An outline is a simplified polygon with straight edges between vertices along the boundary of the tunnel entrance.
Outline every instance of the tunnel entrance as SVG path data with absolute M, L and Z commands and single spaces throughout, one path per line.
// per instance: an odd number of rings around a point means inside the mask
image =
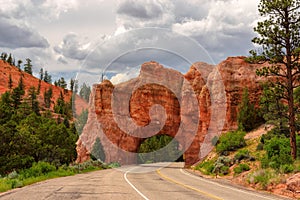
M 144 140 L 139 147 L 138 153 L 137 156 L 138 156 L 137 160 L 139 164 L 153 163 L 160 162 L 183 162 L 184 160 L 183 156 L 183 152 L 180 145 L 178 141 L 172 137 L 167 135 L 156 135 L 151 137 Z

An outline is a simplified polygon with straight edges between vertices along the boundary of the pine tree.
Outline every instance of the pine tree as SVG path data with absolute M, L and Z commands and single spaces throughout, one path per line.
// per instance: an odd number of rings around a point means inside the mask
M 7 63 L 11 65 L 13 65 L 13 58 L 11 54 L 12 53 L 10 53 L 7 59 Z
M 264 118 L 267 122 L 272 124 L 279 128 L 280 131 L 284 132 L 285 128 L 288 127 L 288 118 L 287 114 L 288 112 L 287 107 L 282 101 L 282 96 L 285 92 L 279 87 L 275 87 L 271 85 L 264 85 L 263 93 L 261 97 L 260 104 L 260 105 L 263 115 Z
M 13 83 L 12 77 L 10 73 L 9 75 L 8 88 L 11 89 L 12 89 Z
M 81 85 L 81 91 L 80 89 L 79 95 L 88 102 L 89 101 L 89 97 L 91 92 L 91 90 L 90 86 L 87 86 L 86 83 L 83 83 L 82 87 Z
M 74 92 L 75 80 L 71 78 L 70 83 L 70 89 L 73 93 Z
M 247 132 L 252 130 L 258 126 L 259 125 L 263 123 L 263 121 L 258 110 L 259 109 L 256 109 L 254 104 L 250 102 L 249 96 L 248 89 L 245 89 L 243 92 L 241 104 L 240 102 L 239 106 L 239 110 L 237 119 L 238 121 L 239 129 L 242 130 L 247 131 Z
M 41 68 L 39 73 L 40 77 L 40 80 L 44 80 L 44 73 L 43 68 Z
M 7 53 L 3 52 L 1 55 L 1 61 L 2 59 L 5 63 L 7 60 L 7 55 L 8 57 Z
M 284 89 L 284 94 L 283 98 L 287 101 L 288 107 L 288 114 L 290 138 L 291 152 L 292 156 L 295 160 L 297 155 L 296 136 L 296 120 L 294 100 L 294 89 L 300 86 L 299 84 L 300 74 L 300 61 L 299 63 L 300 55 L 300 0 L 278 0 L 274 1 L 266 0 L 261 0 L 259 6 L 259 12 L 262 17 L 263 21 L 257 23 L 259 24 L 253 29 L 260 35 L 252 40 L 255 43 L 262 46 L 262 55 L 271 65 L 257 71 L 257 74 L 261 76 L 271 76 L 276 77 L 277 81 L 273 85 Z
M 32 75 L 32 66 L 31 61 L 28 57 L 26 60 L 26 64 L 24 66 L 24 71 L 27 73 Z
M 29 92 L 28 90 L 29 100 L 29 104 L 33 112 L 35 112 L 38 116 L 39 114 L 39 104 L 37 100 L 37 93 L 35 87 L 30 87 Z
M 12 99 L 13 107 L 16 109 L 20 106 L 22 102 L 22 98 L 25 93 L 24 88 L 23 80 L 21 76 L 17 87 L 13 89 L 11 97 Z
M 24 62 L 22 60 L 18 60 L 17 64 L 18 62 L 17 67 L 20 71 L 21 69 L 21 64 Z
M 92 151 L 91 153 L 91 157 L 97 158 L 95 159 L 102 161 L 100 162 L 105 162 L 106 156 L 105 157 L 105 152 L 104 152 L 102 144 L 99 138 L 100 137 L 97 137 L 93 145 Z
M 43 76 L 44 79 L 43 80 L 48 83 L 51 84 L 52 82 L 52 78 L 50 74 L 49 76 L 49 72 L 48 74 L 47 69 L 44 74 L 44 78 Z
M 49 89 L 44 92 L 44 100 L 45 106 L 46 108 L 50 108 L 51 106 L 51 99 L 53 94 L 52 87 L 49 88 Z

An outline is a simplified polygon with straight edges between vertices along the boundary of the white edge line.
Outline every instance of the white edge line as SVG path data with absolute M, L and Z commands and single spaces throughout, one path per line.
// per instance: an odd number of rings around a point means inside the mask
M 270 200 L 274 200 L 274 198 L 270 198 L 266 196 L 261 194 L 261 195 L 256 194 L 252 192 L 249 192 L 239 189 L 233 187 L 225 186 L 221 184 L 211 181 L 205 179 L 201 177 L 196 176 L 187 172 L 182 169 L 180 169 L 181 173 L 182 173 L 189 176 L 211 184 L 217 185 L 217 186 L 225 188 L 236 191 L 251 195 L 258 197 L 264 198 Z
M 127 175 L 129 172 L 138 167 L 134 167 L 136 168 L 133 168 L 125 172 L 127 173 L 124 174 L 124 178 L 129 185 L 142 197 L 146 200 L 150 200 L 141 192 L 128 180 Z

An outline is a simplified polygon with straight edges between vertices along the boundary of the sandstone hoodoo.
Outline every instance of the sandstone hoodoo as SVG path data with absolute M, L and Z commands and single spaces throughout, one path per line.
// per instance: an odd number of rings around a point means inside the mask
M 136 78 L 121 84 L 114 85 L 107 80 L 94 86 L 90 99 L 89 114 L 87 122 L 77 143 L 78 163 L 89 159 L 96 138 L 100 138 L 106 157 L 106 162 L 119 162 L 123 164 L 130 164 L 137 163 L 137 153 L 140 145 L 145 139 L 154 135 L 168 135 L 176 139 L 184 151 L 184 158 L 186 166 L 191 166 L 207 155 L 213 146 L 213 140 L 223 132 L 237 128 L 237 111 L 244 88 L 248 88 L 251 101 L 257 103 L 261 92 L 261 83 L 263 78 L 257 77 L 255 71 L 261 66 L 257 64 L 250 64 L 244 61 L 244 57 L 237 57 L 228 59 L 215 66 L 204 63 L 195 63 L 185 75 L 174 70 L 165 68 L 155 61 L 144 63 L 141 67 L 140 75 Z

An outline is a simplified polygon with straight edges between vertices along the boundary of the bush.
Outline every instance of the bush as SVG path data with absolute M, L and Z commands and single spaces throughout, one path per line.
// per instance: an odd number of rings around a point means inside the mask
M 250 155 L 249 150 L 245 150 L 247 149 L 243 150 L 239 150 L 235 156 L 234 155 L 234 160 L 240 162 L 241 160 L 250 158 Z
M 7 177 L 10 179 L 14 179 L 18 178 L 19 175 L 18 174 L 16 171 L 12 171 L 14 172 L 9 173 Z
M 250 166 L 247 164 L 239 164 L 238 166 L 234 168 L 234 172 L 235 174 L 239 174 L 245 171 L 249 171 L 250 170 Z
M 212 172 L 216 174 L 223 175 L 225 175 L 229 173 L 229 167 L 224 165 L 225 164 L 219 163 L 215 163 L 214 168 Z
M 292 164 L 293 160 L 290 154 L 291 152 L 289 140 L 290 139 L 286 138 L 275 137 L 270 140 L 268 140 L 264 146 L 265 151 L 266 149 L 266 154 L 263 158 L 261 163 L 263 168 L 270 167 L 274 169 L 279 169 L 281 165 Z
M 55 166 L 50 164 L 51 163 L 43 162 L 39 162 L 37 163 L 33 163 L 33 166 L 29 169 L 32 170 L 34 173 L 35 171 L 36 176 L 42 175 L 56 170 L 56 167 Z
M 246 133 L 242 131 L 234 131 L 232 132 L 228 132 L 224 134 L 220 137 L 219 141 L 216 147 L 217 152 L 221 154 L 224 154 L 228 151 L 233 151 L 243 147 L 247 145 L 246 144 L 244 137 Z
M 198 170 L 207 175 L 212 174 L 214 169 L 214 161 L 210 160 L 211 161 L 206 161 L 201 163 L 194 168 L 197 170 Z
M 264 149 L 264 145 L 261 143 L 259 143 L 256 148 L 257 151 L 260 151 Z
M 212 172 L 216 174 L 225 175 L 229 173 L 229 168 L 232 164 L 232 160 L 229 158 L 224 156 L 220 156 L 214 164 L 214 168 L 213 168 Z
M 260 141 L 263 145 L 264 144 L 269 140 L 270 140 L 275 137 L 284 137 L 289 138 L 289 129 L 286 127 L 284 127 L 280 129 L 279 127 L 276 127 L 271 130 L 267 132 L 267 134 L 262 135 Z
M 289 164 L 284 164 L 286 165 L 282 165 L 281 164 L 280 169 L 281 172 L 286 174 L 289 173 L 293 172 L 295 169 L 293 165 Z
M 261 169 L 263 170 L 256 171 L 248 175 L 248 182 L 252 184 L 260 184 L 260 185 L 262 189 L 266 189 L 267 187 L 270 183 L 273 178 L 277 176 L 276 175 L 272 170 Z

